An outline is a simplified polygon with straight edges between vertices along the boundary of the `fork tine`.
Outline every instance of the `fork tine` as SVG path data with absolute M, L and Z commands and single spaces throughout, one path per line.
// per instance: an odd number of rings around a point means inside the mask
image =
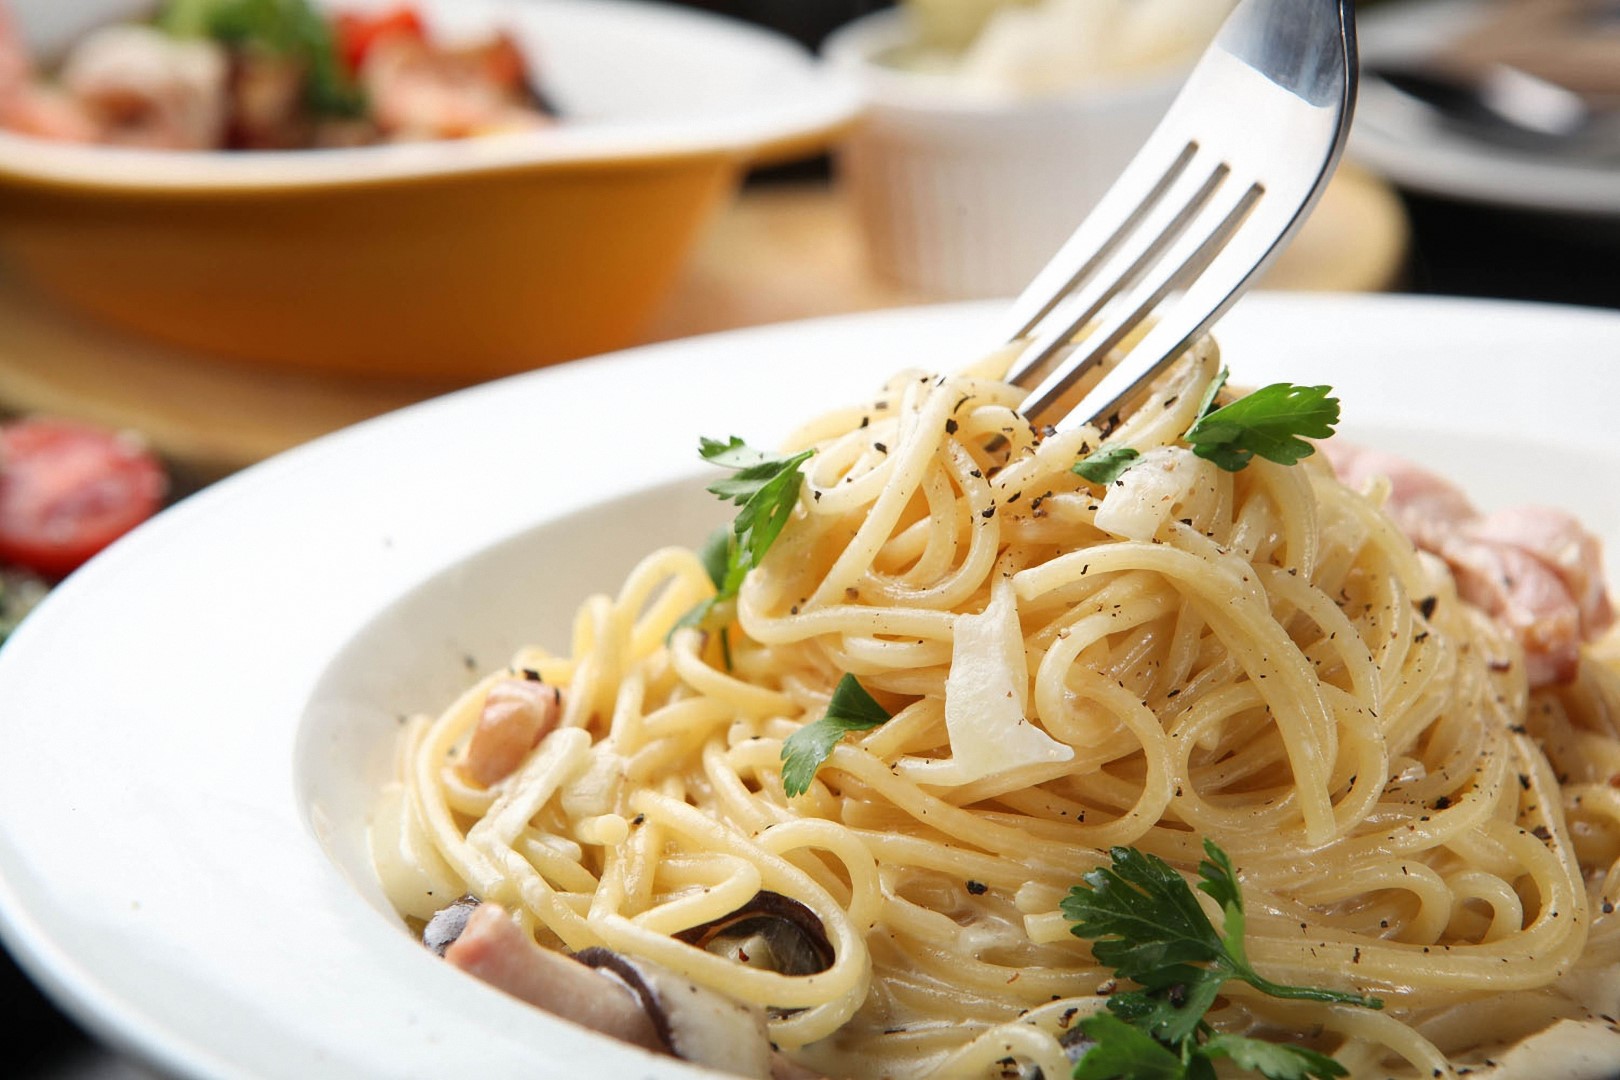
M 1073 234 L 1016 299 L 1010 311 L 1003 339 L 1010 342 L 1028 336 L 1064 297 L 1097 269 L 1167 193 L 1193 158 L 1197 148 L 1184 142 L 1150 141 L 1103 196 Z
M 1204 209 L 1197 220 L 1151 268 L 1150 272 L 1113 306 L 1102 324 L 1092 330 L 1063 364 L 1030 393 L 1022 406 L 1026 414 L 1037 420 L 1067 395 L 1077 381 L 1103 361 L 1177 290 L 1183 292 L 1170 303 L 1170 317 L 1161 316 L 1160 326 L 1173 326 L 1175 313 L 1186 312 L 1207 317 L 1198 321 L 1200 328 L 1213 320 L 1220 310 L 1211 312 L 1199 305 L 1206 297 L 1215 305 L 1222 290 L 1233 290 L 1233 275 L 1246 272 L 1241 260 L 1221 260 L 1226 273 L 1217 272 L 1214 265 L 1233 236 L 1251 214 L 1263 191 L 1252 184 L 1229 184 Z M 1131 357 L 1152 356 L 1156 342 L 1151 333 L 1131 350 Z M 1110 375 L 1132 368 L 1138 380 L 1150 378 L 1153 371 L 1141 371 L 1141 365 L 1122 362 Z M 1088 402 L 1100 393 L 1101 385 L 1086 395 Z
M 1155 323 L 1115 369 L 1105 373 L 1063 425 L 1080 416 L 1105 423 L 1237 300 L 1297 229 L 1319 197 L 1343 150 L 1357 85 L 1353 0 L 1241 0 L 1147 144 L 1059 253 L 1015 301 L 1008 323 L 1011 340 L 1030 339 L 1008 378 L 1028 391 L 1023 411 L 1032 418 L 1075 396 L 1075 386 L 1151 318 Z M 1089 326 L 1086 338 L 1075 346 L 1074 336 Z
M 1114 255 L 1099 267 L 1093 259 L 1085 281 L 1076 281 L 1069 294 L 1050 303 L 1048 316 L 1036 327 L 1037 334 L 1021 356 L 1009 381 L 1028 389 L 1049 375 L 1053 359 L 1069 348 L 1076 333 L 1095 319 L 1115 298 L 1136 284 L 1197 219 L 1227 179 L 1230 169 L 1220 161 L 1211 162 L 1206 153 L 1194 164 L 1183 165 L 1169 191 L 1160 197 L 1151 213 L 1140 215 L 1138 223 L 1114 245 Z M 1090 364 L 1071 358 L 1070 363 L 1089 369 Z M 1198 148 L 1188 145 L 1196 157 Z
M 1149 383 L 1175 360 L 1240 298 L 1249 282 L 1262 270 L 1267 255 L 1284 241 L 1276 238 L 1288 228 L 1290 216 L 1304 213 L 1283 194 L 1268 192 L 1258 195 L 1249 216 L 1254 230 L 1239 229 L 1185 288 L 1185 292 L 1168 305 L 1150 330 L 1118 366 L 1110 370 L 1057 427 L 1070 427 L 1087 422 L 1106 430 L 1147 388 Z

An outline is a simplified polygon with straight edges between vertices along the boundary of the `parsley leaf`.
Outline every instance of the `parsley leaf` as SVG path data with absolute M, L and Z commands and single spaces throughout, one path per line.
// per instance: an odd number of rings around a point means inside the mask
M 743 440 L 736 436 L 732 436 L 724 443 L 705 437 L 700 438 L 700 456 L 710 463 L 737 470 L 749 470 L 781 459 L 775 456 L 748 446 Z M 710 487 L 712 492 L 715 488 L 718 484 Z
M 1226 378 L 1225 369 L 1208 390 L 1198 418 L 1183 436 L 1197 455 L 1206 458 L 1227 471 L 1240 471 L 1256 455 L 1284 465 L 1292 465 L 1315 451 L 1305 438 L 1325 438 L 1332 435 L 1340 416 L 1339 403 L 1327 385 L 1304 387 L 1288 383 L 1273 383 L 1218 409 L 1210 410 Z
M 1229 369 L 1222 367 L 1206 389 L 1200 404 L 1193 427 L 1196 427 L 1212 410 L 1219 394 L 1226 385 L 1229 378 Z
M 734 615 L 734 601 L 746 568 L 736 563 L 734 535 L 732 526 L 722 526 L 711 533 L 698 553 L 699 559 L 716 590 L 715 595 L 697 604 L 677 621 L 670 631 L 671 636 L 677 628 L 695 627 L 701 630 L 724 629 Z
M 1227 920 L 1226 938 L 1216 931 L 1180 875 L 1159 857 L 1133 849 L 1116 847 L 1109 852 L 1113 867 L 1095 869 L 1084 876 L 1085 885 L 1073 888 L 1060 907 L 1074 924 L 1071 933 L 1094 940 L 1093 955 L 1101 962 L 1116 968 L 1118 974 L 1152 990 L 1183 983 L 1189 974 L 1199 974 L 1191 965 L 1206 964 L 1224 980 L 1238 978 L 1273 996 L 1381 1008 L 1380 1000 L 1344 992 L 1276 984 L 1259 975 L 1248 963 L 1242 939 L 1244 924 L 1241 889 L 1228 855 L 1208 839 L 1203 843 L 1207 858 L 1200 865 L 1200 889 L 1221 904 Z
M 1210 969 L 1176 966 L 1163 969 L 1162 980 L 1148 990 L 1116 993 L 1109 1000 L 1110 1011 L 1170 1045 L 1180 1044 L 1199 1031 L 1205 1014 L 1218 996 L 1225 977 Z
M 1205 841 L 1206 858 L 1199 863 L 1200 881 L 1197 888 L 1215 900 L 1223 912 L 1225 936 L 1224 948 L 1240 964 L 1247 965 L 1245 943 L 1246 923 L 1240 887 L 1234 867 L 1226 853 L 1215 844 Z
M 730 567 L 732 530 L 726 527 L 719 527 L 711 533 L 698 553 L 699 559 L 710 579 L 718 592 L 724 590 Z
M 1136 463 L 1140 456 L 1138 451 L 1130 447 L 1105 445 L 1074 465 L 1071 471 L 1087 480 L 1100 485 L 1110 484 Z
M 1075 887 L 1060 907 L 1073 923 L 1072 934 L 1094 940 L 1092 952 L 1098 961 L 1115 968 L 1118 976 L 1137 982 L 1149 991 L 1114 995 L 1109 1008 L 1137 1023 L 1152 1034 L 1172 1044 L 1185 1040 L 1197 1026 L 1230 973 L 1228 956 L 1216 931 L 1181 876 L 1163 860 L 1131 848 L 1114 848 L 1110 853 L 1113 867 L 1093 870 L 1083 877 L 1089 888 Z M 1179 987 L 1175 994 L 1157 992 Z
M 834 689 L 825 716 L 793 733 L 785 742 L 781 752 L 783 785 L 789 797 L 795 797 L 807 791 L 815 773 L 846 733 L 874 729 L 891 718 L 890 714 L 868 694 L 853 675 L 845 674 Z
M 1159 857 L 1131 848 L 1116 847 L 1110 851 L 1112 867 L 1094 869 L 1083 876 L 1087 887 L 1074 887 L 1061 905 L 1064 914 L 1076 924 L 1070 931 L 1077 936 L 1095 939 L 1092 951 L 1098 960 L 1117 969 L 1119 975 L 1139 982 L 1152 977 L 1155 971 L 1171 965 L 1216 962 L 1226 955 L 1218 935 L 1182 877 Z
M 1079 1060 L 1073 1073 L 1074 1080 L 1182 1080 L 1186 1075 L 1186 1069 L 1180 1057 L 1145 1033 L 1108 1013 L 1098 1013 L 1081 1022 L 1081 1031 L 1095 1043 Z
M 797 500 L 803 477 L 798 468 L 815 453 L 811 449 L 789 457 L 766 454 L 748 446 L 734 435 L 726 444 L 705 438 L 700 441 L 700 455 L 707 461 L 737 470 L 735 474 L 709 485 L 707 490 L 742 507 L 733 527 L 738 542 L 732 567 L 740 563 L 746 570 L 758 565 L 790 516 Z
M 1335 1080 L 1348 1075 L 1348 1070 L 1333 1058 L 1308 1048 L 1237 1035 L 1220 1034 L 1211 1037 L 1199 1048 L 1208 1057 L 1228 1057 L 1240 1067 L 1259 1072 L 1269 1080 Z
M 1085 1029 L 1098 1043 L 1081 1061 L 1081 1069 L 1097 1050 L 1130 1055 L 1147 1071 L 1106 1073 L 1076 1072 L 1075 1076 L 1214 1076 L 1211 1059 L 1222 1055 L 1273 1080 L 1328 1080 L 1346 1074 L 1334 1059 L 1308 1049 L 1213 1033 L 1203 1019 L 1227 980 L 1237 979 L 1275 997 L 1382 1008 L 1382 1000 L 1351 993 L 1275 983 L 1261 976 L 1249 964 L 1244 943 L 1245 923 L 1241 887 L 1228 855 L 1206 839 L 1198 887 L 1222 907 L 1225 933 L 1217 932 L 1184 879 L 1161 858 L 1130 848 L 1116 847 L 1110 851 L 1111 866 L 1089 871 L 1060 905 L 1076 936 L 1092 939 L 1093 956 L 1142 988 L 1111 995 L 1108 1011 L 1121 1026 L 1144 1036 L 1186 1068 L 1172 1075 L 1153 1072 L 1155 1058 L 1141 1054 L 1141 1039 L 1133 1037 L 1127 1046 L 1115 1026 L 1098 1024 L 1099 1036 Z
M 707 491 L 742 507 L 732 526 L 715 531 L 705 543 L 698 555 L 717 592 L 685 614 L 673 628 L 696 627 L 706 630 L 726 627 L 734 613 L 734 602 L 746 573 L 758 565 L 785 525 L 796 503 L 803 477 L 798 467 L 813 455 L 813 449 L 788 457 L 766 454 L 748 446 L 734 435 L 725 443 L 706 438 L 700 439 L 700 457 L 738 472 L 709 485 Z
M 304 103 L 316 114 L 357 119 L 365 114 L 365 96 L 340 59 L 334 32 L 326 17 L 306 0 L 170 0 L 157 14 L 157 25 L 172 36 L 187 38 L 208 38 L 234 48 L 252 47 L 290 58 L 302 66 Z

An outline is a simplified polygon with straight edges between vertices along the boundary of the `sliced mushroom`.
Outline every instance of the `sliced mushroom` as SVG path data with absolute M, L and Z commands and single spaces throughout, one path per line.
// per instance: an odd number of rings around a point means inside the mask
M 603 948 L 589 948 L 574 957 L 583 964 L 613 974 L 635 993 L 669 1053 L 688 1061 L 739 1076 L 768 1080 L 772 1074 L 772 1049 L 765 1023 L 764 1011 L 697 984 L 657 964 L 627 957 Z
M 676 935 L 679 939 L 719 955 L 725 955 L 746 965 L 797 976 L 817 974 L 830 968 L 834 964 L 836 954 L 820 919 L 802 903 L 772 891 L 762 890 L 741 908 L 719 919 L 691 928 Z
M 618 979 L 603 974 L 562 953 L 541 947 L 518 927 L 499 904 L 485 902 L 469 913 L 464 930 L 443 954 L 448 962 L 518 999 L 596 1031 L 650 1050 L 665 1051 L 667 1043 L 639 996 Z
M 622 1041 L 741 1076 L 766 1080 L 788 1063 L 777 1061 L 767 1033 L 763 1011 L 701 986 L 655 963 L 626 957 L 603 948 L 589 948 L 573 956 L 538 946 L 497 903 L 481 903 L 468 895 L 437 913 L 424 932 L 424 942 L 456 967 L 529 1004 Z
M 1080 1060 L 1096 1043 L 1084 1033 L 1080 1026 L 1076 1025 L 1065 1030 L 1059 1037 L 1059 1042 L 1071 1064 L 1078 1065 Z
M 447 948 L 461 936 L 472 913 L 480 902 L 476 897 L 465 895 L 434 914 L 424 928 L 422 936 L 423 944 L 437 955 L 443 957 Z

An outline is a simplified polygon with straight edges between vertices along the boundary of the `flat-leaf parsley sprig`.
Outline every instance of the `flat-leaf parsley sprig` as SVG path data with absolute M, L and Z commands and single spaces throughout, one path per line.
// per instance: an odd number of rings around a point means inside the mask
M 1279 464 L 1292 465 L 1315 451 L 1306 438 L 1330 438 L 1340 418 L 1340 403 L 1328 385 L 1300 386 L 1289 383 L 1273 383 L 1218 408 L 1213 408 L 1215 399 L 1227 381 L 1228 373 L 1224 367 L 1208 389 L 1196 419 L 1183 437 L 1196 455 L 1206 458 L 1229 472 L 1241 471 L 1256 455 Z
M 699 555 L 716 589 L 716 595 L 693 608 L 676 625 L 712 629 L 723 627 L 731 618 L 732 604 L 748 571 L 759 565 L 787 522 L 797 501 L 803 478 L 800 466 L 816 452 L 810 449 L 787 457 L 755 450 L 735 435 L 725 443 L 706 438 L 700 439 L 700 456 L 711 463 L 735 470 L 734 474 L 710 484 L 706 490 L 741 507 L 730 529 L 717 532 L 705 545 Z
M 1255 456 L 1289 467 L 1315 451 L 1307 439 L 1331 437 L 1340 418 L 1340 404 L 1329 386 L 1301 386 L 1289 383 L 1273 383 L 1216 409 L 1215 403 L 1229 376 L 1224 367 L 1207 388 L 1195 420 L 1182 437 L 1194 453 L 1230 472 L 1242 471 Z M 1141 454 L 1128 446 L 1106 445 L 1074 464 L 1071 471 L 1094 483 L 1108 485 L 1137 464 Z
M 795 797 L 807 791 L 816 772 L 846 733 L 870 730 L 893 718 L 865 689 L 853 675 L 845 674 L 835 688 L 824 716 L 794 733 L 784 743 L 781 754 L 784 789 L 789 797 Z
M 1272 1080 L 1330 1080 L 1347 1074 L 1335 1059 L 1308 1048 L 1215 1032 L 1203 1019 L 1226 981 L 1237 979 L 1275 997 L 1382 1009 L 1382 1000 L 1353 993 L 1275 983 L 1256 972 L 1247 959 L 1244 941 L 1246 924 L 1240 885 L 1228 855 L 1206 839 L 1198 889 L 1215 900 L 1224 914 L 1224 933 L 1215 930 L 1184 878 L 1160 858 L 1131 848 L 1117 847 L 1110 851 L 1111 866 L 1090 871 L 1060 904 L 1074 935 L 1092 940 L 1092 955 L 1141 988 L 1117 993 L 1108 999 L 1108 1011 L 1082 1021 L 1082 1031 L 1095 1045 L 1077 1063 L 1075 1080 L 1176 1080 L 1214 1077 L 1213 1060 L 1223 1056 Z
M 1105 486 L 1114 482 L 1117 478 L 1136 464 L 1141 454 L 1132 447 L 1106 444 L 1080 461 L 1071 468 L 1072 472 L 1094 483 Z

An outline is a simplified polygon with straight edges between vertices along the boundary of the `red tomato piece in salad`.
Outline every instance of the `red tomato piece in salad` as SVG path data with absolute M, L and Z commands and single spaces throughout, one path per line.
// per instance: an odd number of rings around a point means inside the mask
M 394 35 L 402 35 L 419 41 L 426 39 L 426 30 L 419 13 L 408 4 L 375 12 L 343 12 L 337 15 L 335 26 L 339 52 L 347 68 L 351 73 L 359 71 L 369 53 L 378 42 Z
M 167 490 L 167 476 L 154 454 L 137 437 L 87 424 L 57 419 L 33 418 L 0 426 L 0 562 L 14 564 L 48 577 L 63 577 L 158 510 Z

